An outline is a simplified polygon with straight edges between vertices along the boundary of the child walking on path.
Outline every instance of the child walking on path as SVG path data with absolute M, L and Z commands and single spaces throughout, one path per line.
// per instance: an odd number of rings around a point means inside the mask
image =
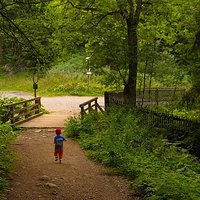
M 66 140 L 62 135 L 61 137 L 61 130 L 62 129 L 58 128 L 56 130 L 56 136 L 54 138 L 55 150 L 54 154 L 55 158 L 55 161 L 58 161 L 58 158 L 60 163 L 62 162 L 63 152 L 63 141 L 67 141 Z

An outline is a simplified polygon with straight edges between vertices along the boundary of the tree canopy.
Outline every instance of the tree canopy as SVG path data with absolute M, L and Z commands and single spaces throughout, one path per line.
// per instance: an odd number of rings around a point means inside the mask
M 179 0 L 97 0 L 27 0 L 29 1 L 22 0 L 18 1 L 12 0 L 6 1 L 0 0 L 0 51 L 2 55 L 0 62 L 3 65 L 12 63 L 17 67 L 24 65 L 30 68 L 37 66 L 47 67 L 55 61 L 68 59 L 70 55 L 76 52 L 83 52 L 86 57 L 90 57 L 90 62 L 94 68 L 99 68 L 108 66 L 118 72 L 122 80 L 124 87 L 124 94 L 127 102 L 134 105 L 136 98 L 136 90 L 138 74 L 147 73 L 150 77 L 155 76 L 167 82 L 172 77 L 165 75 L 170 69 L 173 73 L 174 79 L 174 83 L 176 86 L 177 80 L 181 80 L 184 74 L 191 75 L 195 87 L 200 86 L 199 79 L 200 75 L 199 64 L 199 59 L 200 33 L 199 28 L 200 8 L 198 0 L 189 1 Z

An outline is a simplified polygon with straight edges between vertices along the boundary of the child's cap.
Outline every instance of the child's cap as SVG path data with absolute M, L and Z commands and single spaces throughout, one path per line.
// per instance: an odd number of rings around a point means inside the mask
M 61 129 L 59 128 L 56 129 L 56 134 L 59 135 L 61 134 Z

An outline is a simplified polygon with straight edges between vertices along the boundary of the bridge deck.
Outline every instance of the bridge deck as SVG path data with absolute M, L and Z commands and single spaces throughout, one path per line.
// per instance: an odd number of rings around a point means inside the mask
M 38 117 L 23 123 L 17 126 L 24 128 L 51 128 L 60 127 L 64 127 L 65 123 L 69 116 L 68 117 L 66 113 L 52 113 L 48 114 L 44 114 Z

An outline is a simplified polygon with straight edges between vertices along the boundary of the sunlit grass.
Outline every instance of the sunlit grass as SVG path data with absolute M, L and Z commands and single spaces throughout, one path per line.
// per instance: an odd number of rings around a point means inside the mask
M 87 76 L 78 76 L 63 74 L 47 74 L 47 75 L 40 78 L 39 77 L 38 85 L 37 94 L 41 96 L 58 96 L 75 95 L 82 96 L 93 95 L 102 96 L 106 90 L 110 90 L 104 86 L 100 83 L 98 81 L 96 77 L 92 77 L 89 83 Z M 16 91 L 33 92 L 33 84 L 32 75 L 19 74 L 18 75 L 12 76 L 5 76 L 5 75 L 0 77 L 0 91 Z
M 19 75 L 9 76 L 5 76 L 7 75 L 1 76 L 0 77 L 0 90 L 3 91 L 22 91 L 31 92 L 32 90 L 32 77 L 29 75 L 21 74 L 17 74 Z

